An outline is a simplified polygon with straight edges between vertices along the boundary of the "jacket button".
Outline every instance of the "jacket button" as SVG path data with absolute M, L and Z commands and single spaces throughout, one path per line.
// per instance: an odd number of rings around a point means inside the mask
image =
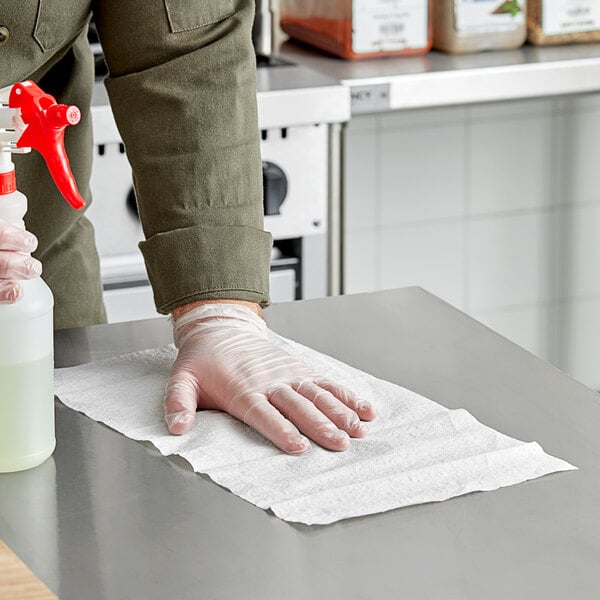
M 9 31 L 6 27 L 0 26 L 0 44 L 4 43 L 8 40 L 9 36 Z

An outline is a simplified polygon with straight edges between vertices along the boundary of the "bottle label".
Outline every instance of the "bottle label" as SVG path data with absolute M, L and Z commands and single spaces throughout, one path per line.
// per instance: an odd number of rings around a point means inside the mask
M 544 0 L 542 6 L 542 25 L 543 33 L 548 36 L 569 34 L 593 31 L 600 29 L 600 0 Z
M 429 11 L 428 6 L 428 0 L 354 0 L 352 18 L 352 48 L 355 53 L 361 54 L 400 50 L 413 48 L 418 49 L 427 47 L 429 39 L 428 32 Z
M 455 0 L 454 5 L 455 28 L 458 33 L 488 33 L 514 31 L 524 26 L 526 6 L 525 0 Z

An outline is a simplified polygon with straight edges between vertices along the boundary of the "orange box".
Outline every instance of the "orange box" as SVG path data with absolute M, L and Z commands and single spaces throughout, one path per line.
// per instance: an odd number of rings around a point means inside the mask
M 281 28 L 291 37 L 346 59 L 360 59 L 377 57 L 414 55 L 428 52 L 431 48 L 433 39 L 432 30 L 432 0 L 283 0 L 281 6 Z

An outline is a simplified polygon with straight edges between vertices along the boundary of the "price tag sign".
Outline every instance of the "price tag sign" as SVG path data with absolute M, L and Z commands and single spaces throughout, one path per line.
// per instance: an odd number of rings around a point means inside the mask
M 355 86 L 351 88 L 351 108 L 352 114 L 359 114 L 386 111 L 390 108 L 390 84 L 374 84 L 370 85 Z

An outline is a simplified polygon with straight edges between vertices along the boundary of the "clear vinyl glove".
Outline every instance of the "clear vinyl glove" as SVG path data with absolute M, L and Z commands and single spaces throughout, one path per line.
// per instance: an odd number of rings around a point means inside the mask
M 306 452 L 310 447 L 309 439 L 329 450 L 341 451 L 349 447 L 351 438 L 360 438 L 368 434 L 362 421 L 372 420 L 376 415 L 372 405 L 357 398 L 352 392 L 333 382 L 324 379 L 267 339 L 267 324 L 250 309 L 239 304 L 203 304 L 174 321 L 174 340 L 179 352 L 168 379 L 164 404 L 166 421 L 171 434 L 183 434 L 194 426 L 197 410 L 208 409 L 222 410 L 251 426 L 285 452 L 295 454 Z
M 22 292 L 22 287 L 18 284 L 18 280 L 31 279 L 41 276 L 42 264 L 28 254 L 37 248 L 37 238 L 31 233 L 16 227 L 0 219 L 0 303 L 13 303 L 20 299 Z

